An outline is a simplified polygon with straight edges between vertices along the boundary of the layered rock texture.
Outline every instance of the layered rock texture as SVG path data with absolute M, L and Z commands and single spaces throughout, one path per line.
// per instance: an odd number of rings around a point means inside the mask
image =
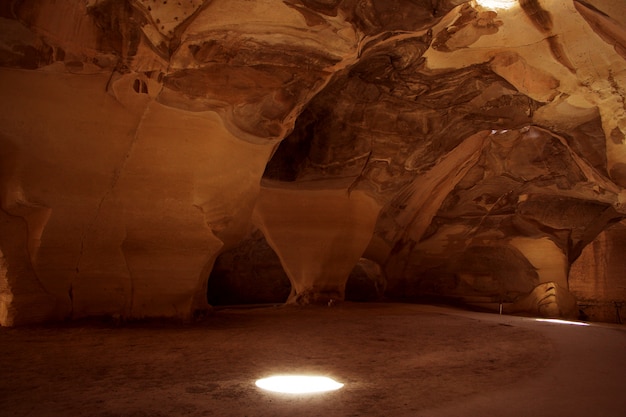
M 582 313 L 611 321 L 610 314 L 591 313 L 590 306 L 604 304 L 615 307 L 626 301 L 620 269 L 625 227 L 612 226 L 626 217 L 626 12 L 622 3 L 611 0 L 253 0 L 6 0 L 0 4 L 0 325 L 10 325 L 89 316 L 191 318 L 216 304 L 246 302 L 335 303 L 353 295 L 353 299 L 448 300 L 487 309 L 546 316 L 575 317 Z

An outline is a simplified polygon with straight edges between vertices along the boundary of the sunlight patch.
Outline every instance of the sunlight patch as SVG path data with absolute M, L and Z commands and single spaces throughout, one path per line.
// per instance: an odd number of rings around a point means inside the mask
M 476 0 L 477 4 L 483 7 L 493 9 L 508 9 L 514 6 L 517 2 L 517 0 Z
M 336 390 L 341 388 L 345 385 L 327 377 L 299 375 L 278 375 L 270 377 L 256 380 L 256 386 L 262 389 L 275 392 L 294 394 L 305 393 L 317 393 Z
M 563 324 L 573 325 L 584 326 L 589 326 L 589 324 L 584 322 L 572 321 L 557 319 L 541 319 L 537 318 L 539 319 L 535 319 L 536 321 Z

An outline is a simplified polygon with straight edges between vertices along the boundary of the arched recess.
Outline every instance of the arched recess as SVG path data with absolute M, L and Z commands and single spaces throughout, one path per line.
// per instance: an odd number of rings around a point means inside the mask
M 216 260 L 208 281 L 207 300 L 212 306 L 229 305 L 277 303 L 285 303 L 291 291 L 291 285 L 277 255 L 267 242 L 264 235 L 259 229 L 255 229 L 252 233 L 235 247 L 221 254 Z
M 386 290 L 387 280 L 382 269 L 379 264 L 372 260 L 365 258 L 360 258 L 350 274 L 346 283 L 345 296 L 345 301 L 368 302 L 379 301 L 383 299 Z

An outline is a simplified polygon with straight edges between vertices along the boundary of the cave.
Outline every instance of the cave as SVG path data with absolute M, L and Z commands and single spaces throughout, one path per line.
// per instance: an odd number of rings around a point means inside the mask
M 532 415 L 618 415 L 625 408 L 615 372 L 626 370 L 623 358 L 626 287 L 623 252 L 626 247 L 626 12 L 622 0 L 4 0 L 0 5 L 0 355 L 7 378 L 0 386 L 0 408 L 16 415 L 243 415 L 523 415 L 523 404 L 536 397 Z M 273 397 L 248 384 L 259 364 L 279 372 L 324 372 L 324 361 L 344 387 L 320 397 Z M 586 350 L 594 353 L 574 376 L 565 364 Z M 608 376 L 585 396 L 581 381 L 597 383 L 594 365 Z M 386 390 L 364 379 L 369 376 L 392 379 Z M 130 384 L 116 395 L 102 391 L 126 381 Z M 503 403 L 491 402 L 487 393 L 499 389 Z M 83 401 L 72 401 L 72 391 L 84 387 Z M 567 388 L 582 395 L 566 402 Z M 125 396 L 142 398 L 135 406 Z M 509 403 L 506 414 L 495 407 Z M 120 359 L 108 352 L 126 352 Z

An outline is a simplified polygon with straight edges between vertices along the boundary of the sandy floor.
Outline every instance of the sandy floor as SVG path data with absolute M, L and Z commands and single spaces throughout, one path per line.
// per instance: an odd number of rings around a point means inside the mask
M 147 416 L 407 416 L 430 415 L 428 411 L 465 402 L 518 385 L 529 385 L 548 368 L 558 353 L 552 340 L 543 333 L 490 315 L 460 315 L 452 311 L 415 305 L 395 304 L 346 304 L 326 308 L 273 307 L 258 309 L 222 309 L 204 321 L 191 325 L 137 323 L 120 326 L 86 323 L 57 327 L 0 328 L 0 414 L 8 416 Z M 341 390 L 320 395 L 288 395 L 263 392 L 254 385 L 254 380 L 276 373 L 312 373 L 331 376 L 346 386 Z

